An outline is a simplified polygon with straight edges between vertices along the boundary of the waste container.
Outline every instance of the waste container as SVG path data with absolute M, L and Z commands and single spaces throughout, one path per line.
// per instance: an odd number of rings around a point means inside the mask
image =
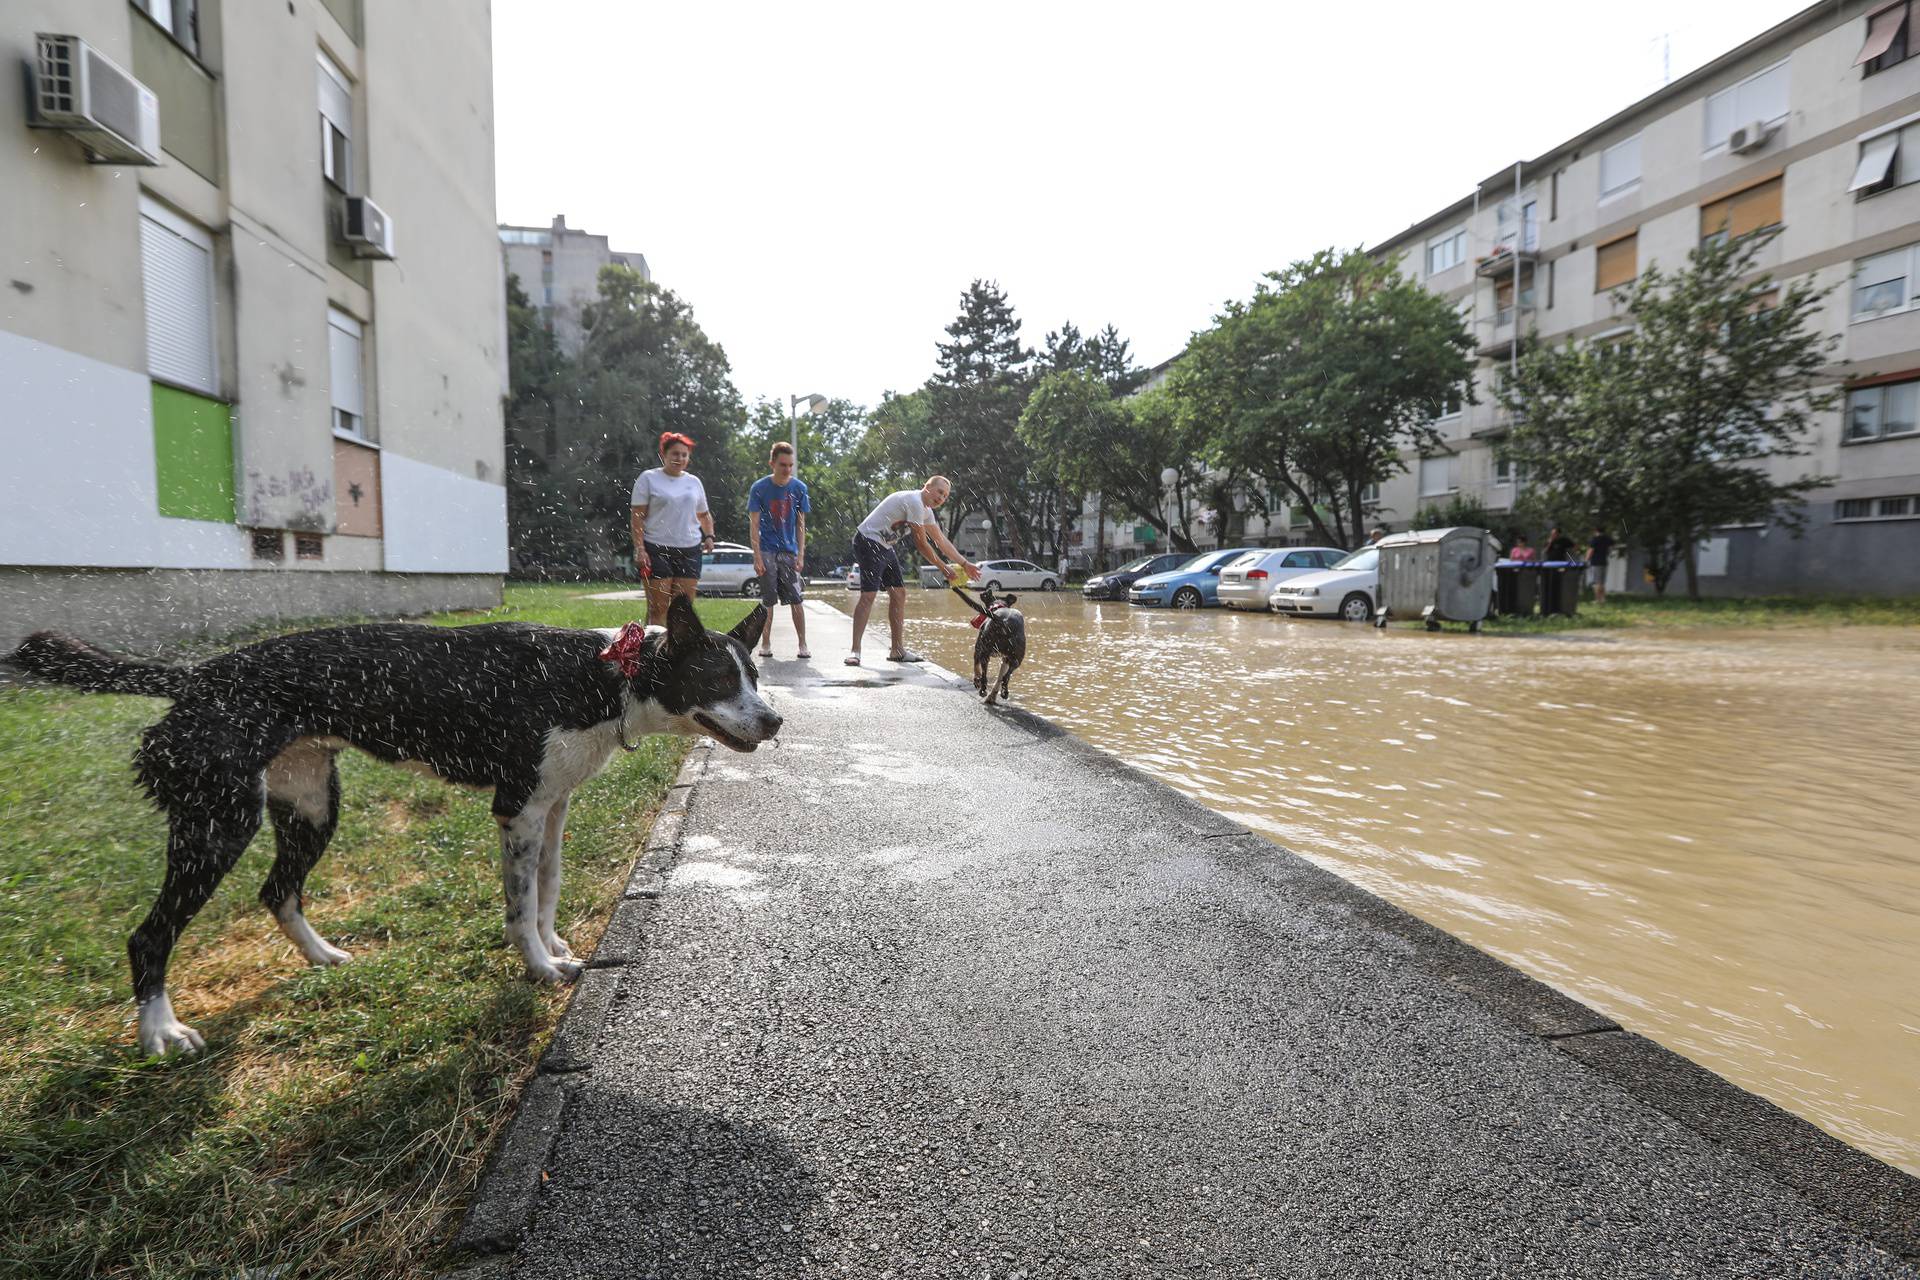
M 1555 561 L 1540 563 L 1541 583 L 1541 611 L 1543 615 L 1556 614 L 1575 616 L 1586 567 L 1584 563 L 1576 561 Z
M 1532 616 L 1539 600 L 1540 574 L 1538 564 L 1528 561 L 1503 560 L 1496 561 L 1496 612 L 1503 616 Z
M 1498 548 L 1492 536 L 1482 528 L 1458 527 L 1411 531 L 1390 535 L 1375 544 L 1380 553 L 1376 625 L 1384 627 L 1389 617 L 1422 617 L 1430 630 L 1438 630 L 1442 621 L 1464 622 L 1477 632 L 1491 605 Z

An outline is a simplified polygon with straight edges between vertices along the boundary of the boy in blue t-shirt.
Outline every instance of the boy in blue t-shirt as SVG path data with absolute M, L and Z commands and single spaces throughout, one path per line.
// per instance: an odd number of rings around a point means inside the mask
M 759 657 L 770 659 L 773 609 L 777 603 L 789 604 L 798 641 L 797 658 L 809 659 L 805 632 L 803 594 L 806 518 L 810 505 L 806 484 L 795 478 L 796 458 L 793 445 L 783 441 L 773 444 L 769 458 L 772 474 L 755 482 L 750 490 L 748 508 L 750 537 L 763 605 L 768 609 L 768 620 L 762 631 Z

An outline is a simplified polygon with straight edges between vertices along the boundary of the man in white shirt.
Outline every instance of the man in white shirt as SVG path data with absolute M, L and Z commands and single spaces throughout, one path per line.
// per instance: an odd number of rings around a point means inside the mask
M 945 476 L 931 476 L 920 490 L 902 490 L 887 495 L 861 523 L 852 540 L 852 552 L 860 573 L 860 594 L 853 613 L 852 651 L 843 661 L 850 666 L 860 666 L 862 638 L 878 591 L 883 588 L 889 593 L 890 659 L 897 662 L 921 662 L 922 658 L 904 648 L 904 628 L 906 593 L 901 569 L 894 547 L 899 538 L 910 532 L 923 557 L 940 566 L 949 579 L 959 572 L 947 565 L 947 557 L 958 564 L 969 579 L 978 578 L 980 570 L 951 545 L 933 514 L 948 498 L 952 486 Z M 936 553 L 937 546 L 946 556 Z

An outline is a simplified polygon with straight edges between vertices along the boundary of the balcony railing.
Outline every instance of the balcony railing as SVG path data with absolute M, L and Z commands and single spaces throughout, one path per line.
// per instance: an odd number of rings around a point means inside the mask
M 1497 246 L 1494 251 L 1476 260 L 1475 274 L 1482 278 L 1492 278 L 1512 274 L 1516 265 L 1516 257 L 1519 267 L 1524 271 L 1531 271 L 1536 264 L 1538 253 L 1534 247 L 1521 247 L 1517 252 L 1507 245 Z

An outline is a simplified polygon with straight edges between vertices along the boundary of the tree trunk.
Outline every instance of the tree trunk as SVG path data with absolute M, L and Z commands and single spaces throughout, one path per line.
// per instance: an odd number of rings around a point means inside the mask
M 1095 551 L 1091 569 L 1095 572 L 1104 572 L 1106 568 L 1104 535 L 1106 520 L 1106 494 L 1104 488 L 1099 495 L 1096 513 L 1097 517 Z
M 1684 561 L 1686 570 L 1689 600 L 1696 602 L 1700 600 L 1697 565 L 1698 553 L 1698 540 L 1689 537 Z

